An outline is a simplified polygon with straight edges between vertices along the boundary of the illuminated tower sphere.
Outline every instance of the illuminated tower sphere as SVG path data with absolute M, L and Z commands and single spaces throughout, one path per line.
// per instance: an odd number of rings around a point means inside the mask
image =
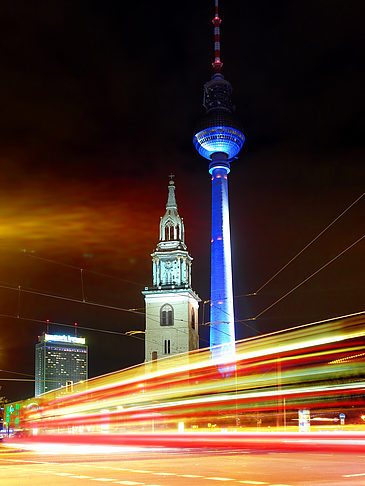
M 193 140 L 194 145 L 199 154 L 210 161 L 209 170 L 212 177 L 212 218 L 211 241 L 211 280 L 210 313 L 210 345 L 213 358 L 229 361 L 234 359 L 235 346 L 234 312 L 233 299 L 231 253 L 229 211 L 227 175 L 230 171 L 230 162 L 236 157 L 243 145 L 245 138 L 232 116 L 231 86 L 229 82 L 225 80 L 221 72 L 222 64 L 220 57 L 220 27 L 221 20 L 218 14 L 218 0 L 215 0 L 215 16 L 213 20 L 215 43 L 215 59 L 213 64 L 214 72 L 211 79 L 204 86 L 204 92 L 203 103 L 206 113 L 202 119 Z

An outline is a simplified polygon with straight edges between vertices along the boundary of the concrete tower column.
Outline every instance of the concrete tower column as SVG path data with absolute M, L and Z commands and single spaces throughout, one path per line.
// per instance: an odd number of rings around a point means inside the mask
M 211 247 L 211 291 L 210 314 L 210 344 L 213 357 L 225 356 L 228 361 L 231 355 L 234 360 L 235 348 L 235 340 L 233 294 L 231 252 L 228 189 L 228 182 L 227 177 L 230 170 L 226 153 L 213 153 L 209 171 L 212 176 L 212 208 Z

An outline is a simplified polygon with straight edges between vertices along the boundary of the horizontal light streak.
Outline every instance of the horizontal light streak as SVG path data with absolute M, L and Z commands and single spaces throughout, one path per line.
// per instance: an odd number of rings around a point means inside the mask
M 334 416 L 338 417 L 338 409 L 350 415 L 356 408 L 365 405 L 365 361 L 362 357 L 365 341 L 365 318 L 356 318 L 312 326 L 237 342 L 237 360 L 233 361 L 234 373 L 226 378 L 222 378 L 217 364 L 220 360 L 210 359 L 209 351 L 205 350 L 144 364 L 87 381 L 73 386 L 77 393 L 67 394 L 67 390 L 59 390 L 22 402 L 19 427 L 31 431 L 36 428 L 39 434 L 66 432 L 73 435 L 98 433 L 111 436 L 120 433 L 166 430 L 170 432 L 183 425 L 188 428 L 196 423 L 201 427 L 218 423 L 217 429 L 224 427 L 227 422 L 231 428 L 239 417 L 256 426 L 255 413 L 269 420 L 275 415 L 283 414 L 283 407 L 290 415 L 291 424 L 298 426 L 297 410 L 309 408 L 317 413 L 316 419 L 320 422 L 322 414 L 333 420 L 331 426 L 336 426 Z
M 182 355 L 176 358 L 171 361 L 168 359 L 161 363 L 161 370 L 150 373 L 144 373 L 150 364 L 135 367 L 125 371 L 124 374 L 128 374 L 129 370 L 133 370 L 133 376 L 129 378 L 121 375 L 119 380 L 89 389 L 80 393 L 85 394 L 93 392 L 102 391 L 119 386 L 123 386 L 130 385 L 144 381 L 147 382 L 158 378 L 176 374 L 181 374 L 188 371 L 190 372 L 220 365 L 224 363 L 224 358 L 213 360 L 209 359 L 209 354 L 205 351 L 202 356 L 207 355 L 207 359 L 198 360 L 194 363 L 192 359 L 186 360 L 189 363 L 183 366 L 170 366 L 177 361 L 182 361 L 186 355 Z M 338 335 L 330 336 L 326 335 L 316 339 L 295 342 L 280 346 L 275 342 L 275 345 L 267 348 L 261 345 L 252 351 L 247 350 L 244 341 L 236 348 L 236 359 L 233 364 L 242 360 L 246 361 L 260 357 L 272 355 L 278 355 L 305 348 L 331 344 L 345 340 L 365 336 L 365 331 L 364 326 L 362 329 L 348 334 L 342 333 Z M 276 336 L 275 341 L 281 340 L 284 336 Z M 100 377 L 100 381 L 105 377 Z M 79 389 L 76 385 L 75 390 Z M 264 338 L 262 343 L 265 344 Z M 201 356 L 197 354 L 195 357 Z
M 194 395 L 203 394 L 209 394 L 212 400 L 217 400 L 217 396 L 229 391 L 235 392 L 235 397 L 238 397 L 237 392 L 244 389 L 269 387 L 278 385 L 278 360 L 268 362 L 264 362 L 265 365 L 274 363 L 275 367 L 270 373 L 241 376 L 237 378 L 233 377 L 224 381 L 214 382 L 214 380 L 195 385 L 194 390 Z M 113 398 L 103 397 L 103 410 L 118 407 L 122 409 L 126 407 L 125 413 L 137 410 L 143 410 L 149 407 L 148 402 L 155 400 L 161 400 L 165 401 L 178 396 L 181 398 L 190 396 L 192 391 L 191 386 L 188 384 L 184 387 L 175 386 L 169 389 L 164 386 L 160 391 L 156 392 L 150 391 L 147 385 L 144 386 L 142 394 L 140 389 L 135 389 L 130 393 L 120 394 Z M 302 383 L 301 391 L 303 390 L 306 381 L 311 381 L 317 375 L 323 380 L 330 379 L 337 374 L 341 374 L 342 377 L 358 372 L 362 369 L 365 372 L 365 364 L 352 363 L 351 366 L 347 365 L 328 366 L 326 362 L 322 367 L 307 367 L 282 372 L 280 378 L 281 385 L 291 385 L 298 382 Z M 63 415 L 66 410 L 69 417 L 76 416 L 81 413 L 93 412 L 96 408 L 101 413 L 99 401 L 91 401 L 88 403 L 82 403 L 64 408 L 59 410 L 53 408 L 42 414 L 42 420 L 49 416 L 54 418 L 58 415 Z M 145 406 L 139 406 L 138 403 L 147 403 Z M 262 365 L 256 363 L 255 366 Z M 131 404 L 132 400 L 134 405 Z

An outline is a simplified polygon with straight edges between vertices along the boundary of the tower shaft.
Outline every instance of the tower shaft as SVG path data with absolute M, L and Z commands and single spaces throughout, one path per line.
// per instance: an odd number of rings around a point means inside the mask
M 235 349 L 235 340 L 233 294 L 230 231 L 228 192 L 228 182 L 229 164 L 226 160 L 226 155 L 222 153 L 215 153 L 210 169 L 212 177 L 212 215 L 211 238 L 211 291 L 210 314 L 210 345 L 213 358 L 225 357 L 227 361 L 234 359 Z

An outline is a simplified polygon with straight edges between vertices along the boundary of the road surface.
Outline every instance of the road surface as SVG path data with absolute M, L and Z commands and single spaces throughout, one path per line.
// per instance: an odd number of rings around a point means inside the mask
M 86 449 L 79 446 L 54 446 L 46 443 L 41 450 L 27 451 L 0 445 L 0 486 L 84 486 L 102 484 L 138 486 L 216 486 L 220 484 L 233 485 L 260 486 L 358 486 L 365 485 L 365 453 L 282 452 L 257 451 L 199 449 L 113 448 L 90 447 Z

